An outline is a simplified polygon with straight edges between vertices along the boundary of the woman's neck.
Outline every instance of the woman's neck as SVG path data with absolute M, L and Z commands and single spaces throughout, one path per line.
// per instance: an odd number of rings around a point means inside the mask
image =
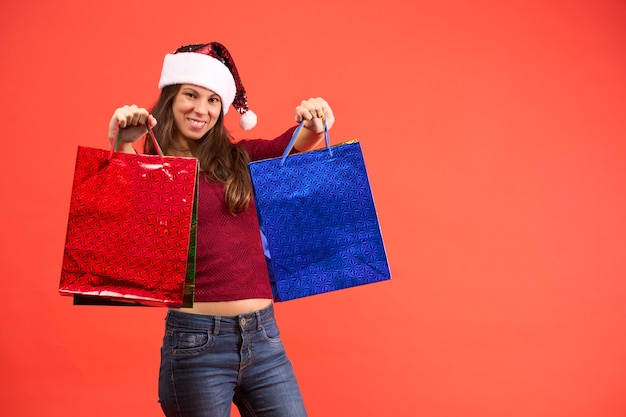
M 191 140 L 186 139 L 175 133 L 173 144 L 168 151 L 168 155 L 173 156 L 191 157 L 195 156 L 198 145 L 197 141 Z

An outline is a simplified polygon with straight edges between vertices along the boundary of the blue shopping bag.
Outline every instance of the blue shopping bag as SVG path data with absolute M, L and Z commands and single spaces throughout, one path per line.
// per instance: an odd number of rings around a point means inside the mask
M 378 219 L 360 144 L 357 140 L 330 147 L 328 131 L 325 131 L 326 148 L 289 155 L 299 131 L 303 127 L 300 123 L 282 157 L 250 162 L 249 167 L 255 200 L 275 301 L 284 301 L 382 281 L 389 280 L 391 276 Z

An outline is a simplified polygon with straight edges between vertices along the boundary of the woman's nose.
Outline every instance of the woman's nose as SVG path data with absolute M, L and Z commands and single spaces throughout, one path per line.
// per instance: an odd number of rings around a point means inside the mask
M 200 114 L 207 114 L 208 112 L 209 107 L 209 103 L 208 103 L 204 101 L 199 101 L 197 102 L 196 102 L 194 107 L 194 111 Z

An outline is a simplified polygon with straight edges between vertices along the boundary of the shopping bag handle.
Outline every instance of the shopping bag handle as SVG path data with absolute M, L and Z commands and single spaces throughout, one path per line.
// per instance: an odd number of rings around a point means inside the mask
M 152 141 L 159 156 L 163 159 L 164 155 L 153 132 L 152 128 L 148 122 L 146 122 L 147 131 L 147 135 L 149 136 Z M 112 144 L 109 156 L 110 160 L 113 154 L 117 149 L 119 143 L 120 129 L 119 122 L 116 126 L 116 135 L 115 139 Z
M 295 143 L 297 137 L 304 123 L 304 120 L 302 120 L 294 132 L 291 139 L 286 148 L 281 158 L 280 167 L 284 166 L 287 157 L 291 151 Z M 325 144 L 330 156 L 332 157 L 332 150 L 330 146 L 330 142 L 326 120 L 325 116 L 322 116 L 324 127 L 324 136 Z

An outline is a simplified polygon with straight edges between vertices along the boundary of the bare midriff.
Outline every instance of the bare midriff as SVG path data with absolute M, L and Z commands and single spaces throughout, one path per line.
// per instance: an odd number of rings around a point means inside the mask
M 180 308 L 179 311 L 195 314 L 223 316 L 236 316 L 241 314 L 245 314 L 260 310 L 265 308 L 272 304 L 272 299 L 246 299 L 242 300 L 217 302 L 200 302 L 194 303 L 193 307 L 189 308 Z

